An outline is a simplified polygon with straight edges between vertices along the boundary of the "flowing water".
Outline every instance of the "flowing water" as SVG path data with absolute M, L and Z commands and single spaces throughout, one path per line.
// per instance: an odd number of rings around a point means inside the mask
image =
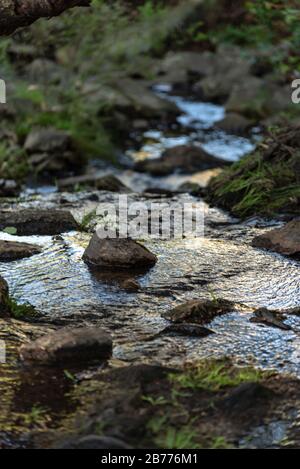
M 42 314 L 42 322 L 49 324 L 94 324 L 109 330 L 114 337 L 114 357 L 125 362 L 143 362 L 181 365 L 187 360 L 211 357 L 230 356 L 239 363 L 254 363 L 259 366 L 292 373 L 300 377 L 300 318 L 290 316 L 286 322 L 293 328 L 289 332 L 249 322 L 253 309 L 262 306 L 278 309 L 300 306 L 300 290 L 299 263 L 279 255 L 251 248 L 251 238 L 272 226 L 261 219 L 240 223 L 218 209 L 207 207 L 205 237 L 167 240 L 142 240 L 160 259 L 151 271 L 135 274 L 142 287 L 141 292 L 129 293 L 122 288 L 122 281 L 133 274 L 109 274 L 105 272 L 92 273 L 81 258 L 91 234 L 74 232 L 54 237 L 17 237 L 2 233 L 0 239 L 13 239 L 37 244 L 44 249 L 41 254 L 16 262 L 0 264 L 0 273 L 8 282 L 12 294 L 20 302 L 29 302 Z M 256 137 L 251 140 L 226 135 L 213 129 L 213 124 L 224 116 L 224 110 L 220 107 L 171 97 L 184 112 L 180 119 L 182 134 L 176 137 L 169 136 L 160 131 L 147 131 L 139 153 L 129 152 L 134 158 L 159 156 L 161 150 L 179 143 L 192 143 L 202 145 L 207 151 L 229 160 L 236 160 L 254 148 Z M 177 337 L 157 334 L 168 324 L 162 317 L 163 312 L 190 299 L 211 298 L 215 296 L 225 298 L 247 305 L 243 310 L 217 318 L 208 326 L 216 333 L 206 338 Z M 117 195 L 103 192 L 64 194 L 41 190 L 39 195 L 27 194 L 17 207 L 60 207 L 63 199 L 63 208 L 70 209 L 78 220 L 100 202 L 111 202 L 117 204 Z M 154 178 L 138 175 L 131 171 L 117 172 L 117 174 L 133 187 L 142 190 L 147 186 L 171 188 L 181 183 L 184 176 L 175 175 L 169 178 Z M 1 390 L 0 407 L 7 407 L 7 397 L 16 381 L 23 392 L 21 371 L 14 355 L 13 362 L 8 363 L 0 387 L 6 390 L 5 395 Z M 192 196 L 178 195 L 169 200 L 183 200 L 196 201 Z M 132 200 L 147 200 L 145 195 L 131 194 Z

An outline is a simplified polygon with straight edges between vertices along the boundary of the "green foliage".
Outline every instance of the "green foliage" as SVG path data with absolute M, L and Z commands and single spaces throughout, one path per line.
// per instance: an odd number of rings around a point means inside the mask
M 27 303 L 23 304 L 21 304 L 17 303 L 14 299 L 8 297 L 7 302 L 7 306 L 9 310 L 11 315 L 13 318 L 22 320 L 23 319 L 30 319 L 34 318 L 38 316 L 38 314 L 33 306 Z
M 215 392 L 228 387 L 234 387 L 247 382 L 260 382 L 266 375 L 266 374 L 254 368 L 242 368 L 234 367 L 227 361 L 222 360 L 218 361 L 214 360 L 212 361 L 201 362 L 196 366 L 192 366 L 183 373 L 170 375 L 170 380 L 176 385 L 184 389 L 201 389 Z

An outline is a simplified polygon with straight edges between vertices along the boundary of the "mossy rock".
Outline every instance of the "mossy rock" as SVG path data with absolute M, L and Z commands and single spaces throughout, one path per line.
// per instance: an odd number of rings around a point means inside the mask
M 210 203 L 226 209 L 235 215 L 243 218 L 254 215 L 273 217 L 283 213 L 295 215 L 300 215 L 300 127 L 292 127 L 287 129 L 282 129 L 270 135 L 258 148 L 255 152 L 233 165 L 211 181 L 208 190 L 208 199 Z

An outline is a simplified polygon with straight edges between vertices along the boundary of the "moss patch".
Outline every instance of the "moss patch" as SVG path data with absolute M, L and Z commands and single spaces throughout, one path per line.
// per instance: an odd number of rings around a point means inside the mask
M 210 202 L 229 210 L 234 214 L 240 217 L 255 215 L 273 216 L 285 212 L 296 214 L 300 214 L 300 127 L 281 130 L 273 133 L 258 147 L 257 151 L 234 165 L 212 180 L 208 189 Z

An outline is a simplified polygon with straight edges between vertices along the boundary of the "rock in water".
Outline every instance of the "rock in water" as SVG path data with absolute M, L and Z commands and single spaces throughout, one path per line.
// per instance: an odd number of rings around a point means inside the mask
M 113 269 L 130 269 L 150 267 L 154 265 L 157 261 L 157 257 L 146 248 L 135 241 L 131 239 L 112 238 L 102 239 L 95 233 L 92 238 L 88 247 L 83 256 L 83 260 L 92 267 L 99 267 Z
M 27 209 L 20 211 L 6 211 L 0 212 L 0 230 L 3 230 L 9 227 L 16 229 L 16 234 L 21 236 L 34 235 L 55 235 L 74 230 L 78 230 L 78 225 L 70 212 L 58 210 L 52 210 Z
M 254 311 L 254 317 L 251 318 L 250 321 L 256 323 L 260 323 L 270 327 L 273 327 L 288 331 L 292 329 L 291 327 L 283 322 L 286 318 L 283 313 L 277 311 L 273 311 L 269 310 L 266 308 L 261 308 Z
M 217 299 L 212 301 L 208 300 L 192 300 L 169 311 L 164 314 L 163 317 L 175 323 L 193 323 L 202 325 L 211 322 L 214 318 L 225 314 L 235 310 L 235 304 L 227 300 Z
M 297 219 L 290 222 L 283 227 L 278 229 L 273 230 L 257 237 L 253 239 L 252 246 L 262 248 L 274 251 L 284 255 L 293 256 L 300 256 L 300 219 Z
M 8 297 L 9 291 L 8 286 L 5 280 L 0 276 L 0 317 L 7 316 L 9 312 L 8 301 Z
M 209 169 L 221 167 L 228 165 L 226 161 L 216 157 L 208 153 L 203 149 L 199 147 L 191 145 L 180 145 L 166 150 L 160 158 L 138 162 L 135 166 L 135 170 L 142 172 L 148 172 L 153 175 L 158 176 L 167 175 L 175 171 L 179 171 L 183 173 L 192 173 L 198 171 L 203 171 Z
M 6 262 L 13 261 L 24 258 L 31 257 L 32 255 L 39 254 L 41 251 L 40 247 L 35 245 L 24 243 L 17 242 L 5 241 L 0 240 L 0 262 Z
M 112 350 L 112 339 L 103 329 L 95 328 L 85 328 L 71 329 L 65 328 L 48 334 L 28 344 L 22 346 L 19 353 L 22 360 L 26 363 L 35 363 L 43 365 L 49 365 L 56 364 L 65 366 L 69 364 L 85 364 L 92 361 L 111 358 Z

